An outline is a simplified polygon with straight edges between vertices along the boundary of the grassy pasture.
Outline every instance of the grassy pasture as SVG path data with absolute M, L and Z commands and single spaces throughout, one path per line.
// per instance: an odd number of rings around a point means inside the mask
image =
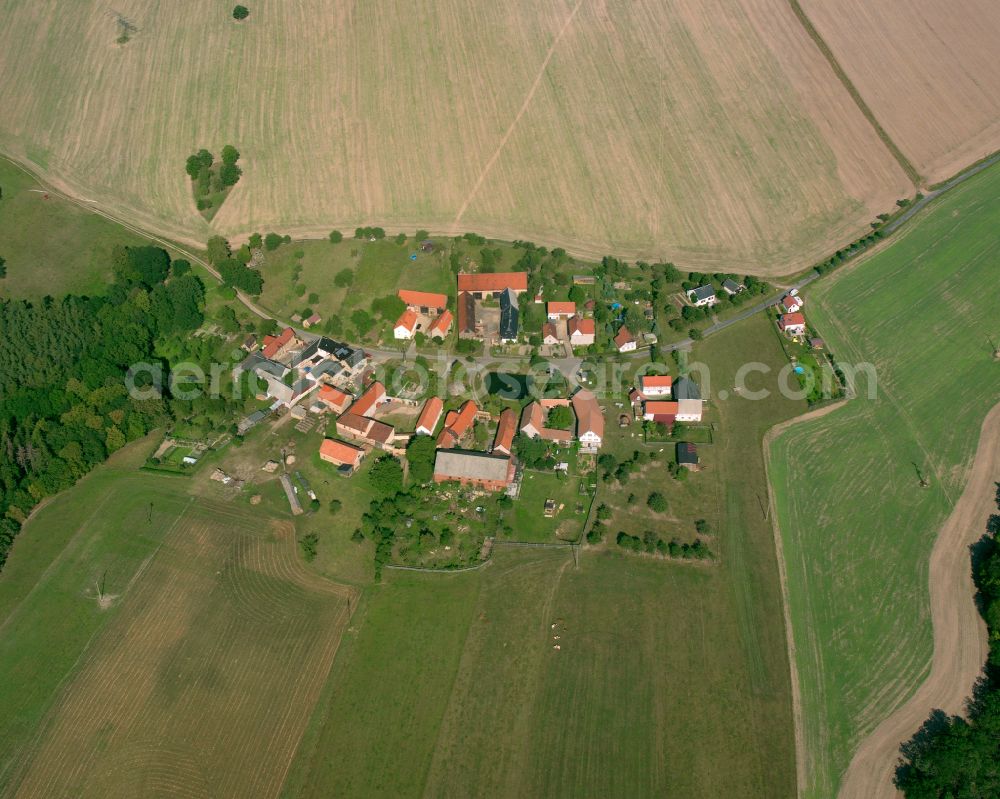
M 202 244 L 213 229 L 235 238 L 272 228 L 300 238 L 373 223 L 390 229 L 448 231 L 476 229 L 494 238 L 526 237 L 595 257 L 611 252 L 701 266 L 743 265 L 761 273 L 789 272 L 848 240 L 909 189 L 904 177 L 782 0 L 740 3 L 642 0 L 609 4 L 516 2 L 513 6 L 460 0 L 340 8 L 319 2 L 264 4 L 239 24 L 223 6 L 208 10 L 192 0 L 169 3 L 133 0 L 119 9 L 140 28 L 126 45 L 115 44 L 119 31 L 105 4 L 88 0 L 67 13 L 60 2 L 9 2 L 0 41 L 0 149 L 30 163 L 59 185 L 172 240 Z M 183 166 L 188 153 L 226 140 L 239 147 L 244 175 L 210 224 L 197 212 Z
M 55 195 L 46 196 L 37 181 L 7 160 L 0 158 L 0 257 L 6 259 L 7 277 L 0 280 L 0 297 L 39 299 L 47 295 L 58 296 L 69 293 L 94 294 L 102 292 L 112 278 L 111 255 L 114 245 L 147 245 L 147 240 L 104 218 Z
M 277 792 L 336 652 L 347 617 L 346 590 L 300 568 L 291 526 L 236 505 L 184 494 L 191 481 L 111 467 L 103 467 L 41 510 L 23 531 L 0 581 L 0 660 L 4 674 L 0 777 L 8 795 L 270 795 Z M 101 582 L 111 607 L 99 609 L 96 585 Z
M 808 761 L 808 797 L 832 796 L 858 741 L 909 696 L 928 672 L 932 649 L 927 580 L 928 559 L 937 531 L 961 493 L 985 414 L 1000 398 L 1000 367 L 992 358 L 986 336 L 1000 337 L 1000 297 L 994 289 L 1000 252 L 1000 171 L 994 167 L 952 191 L 881 253 L 808 291 L 808 314 L 842 363 L 872 362 L 877 370 L 877 400 L 865 399 L 865 378 L 860 379 L 862 396 L 828 416 L 792 427 L 775 441 L 771 450 L 771 471 L 788 569 L 788 585 L 800 674 Z M 930 487 L 920 489 L 917 469 L 929 478 Z

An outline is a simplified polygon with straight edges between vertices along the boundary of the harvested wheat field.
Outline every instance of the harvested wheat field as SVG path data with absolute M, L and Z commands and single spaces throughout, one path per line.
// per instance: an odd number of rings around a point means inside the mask
M 184 507 L 148 564 L 115 602 L 118 614 L 95 638 L 48 713 L 7 790 L 13 796 L 276 796 L 332 663 L 347 616 L 346 590 L 320 580 L 299 567 L 291 525 L 259 518 L 232 507 L 200 499 Z
M 997 43 L 1000 39 L 1000 5 L 993 0 L 950 0 L 946 1 L 900 0 L 891 3 L 862 0 L 802 0 L 802 7 L 880 123 L 928 183 L 939 182 L 1000 148 L 1000 60 L 997 56 Z
M 451 0 L 366 4 L 307 2 L 261 4 L 243 24 L 230 19 L 228 7 L 185 1 L 124 0 L 115 7 L 140 28 L 126 44 L 116 44 L 119 30 L 105 3 L 80 2 L 70 14 L 55 0 L 8 3 L 0 36 L 0 148 L 28 163 L 57 185 L 137 224 L 186 242 L 203 242 L 215 229 L 236 239 L 256 229 L 306 236 L 372 223 L 403 230 L 464 231 L 562 244 L 578 254 L 668 257 L 680 263 L 779 274 L 809 263 L 866 229 L 871 218 L 913 188 L 783 0 L 653 0 L 500 4 Z M 245 175 L 209 227 L 195 209 L 183 159 L 200 146 L 216 152 L 228 141 L 240 148 Z

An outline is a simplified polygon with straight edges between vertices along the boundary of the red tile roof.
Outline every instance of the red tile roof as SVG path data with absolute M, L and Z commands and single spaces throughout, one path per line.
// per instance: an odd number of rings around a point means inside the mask
M 384 401 L 386 397 L 385 386 L 380 382 L 375 380 L 368 388 L 356 401 L 352 407 L 352 414 L 359 416 L 367 416 L 370 412 L 374 410 L 377 404 Z
M 412 334 L 417 324 L 417 314 L 412 310 L 408 309 L 399 317 L 394 326 L 394 330 L 402 327 Z
M 264 345 L 262 353 L 264 357 L 269 359 L 274 357 L 280 350 L 284 346 L 294 338 L 294 332 L 291 327 L 287 327 L 277 336 L 265 336 L 263 343 Z
M 542 325 L 542 329 L 541 329 L 543 340 L 550 337 L 554 338 L 558 338 L 557 331 L 554 323 L 549 322 Z
M 438 336 L 443 338 L 451 328 L 453 317 L 452 312 L 446 309 L 431 323 L 428 329 L 428 335 L 432 337 Z
M 325 439 L 321 444 L 319 452 L 321 458 L 339 465 L 344 464 L 356 464 L 360 461 L 364 451 L 357 447 L 332 439 Z
M 500 450 L 510 455 L 513 439 L 517 429 L 517 414 L 511 408 L 507 408 L 502 411 L 500 415 L 493 445 L 493 450 Z
M 604 419 L 602 410 L 594 394 L 586 389 L 581 389 L 572 396 L 572 403 L 577 422 L 577 433 L 578 437 L 591 432 L 603 440 L 604 430 Z
M 653 388 L 671 388 L 673 381 L 672 376 L 666 375 L 645 375 L 640 378 L 640 384 L 642 389 Z
M 457 282 L 458 291 L 477 292 L 498 292 L 508 288 L 518 292 L 527 292 L 528 276 L 527 272 L 498 272 L 496 273 L 458 273 Z
M 629 343 L 633 343 L 635 340 L 633 336 L 626 326 L 622 326 L 613 341 L 619 349 L 623 346 Z
M 454 434 L 459 437 L 469 430 L 474 422 L 478 408 L 475 402 L 471 400 L 467 400 L 462 406 L 457 416 L 450 427 Z
M 428 431 L 428 434 L 432 434 L 440 418 L 443 408 L 443 401 L 438 397 L 430 397 L 425 403 L 417 422 L 416 427 L 418 431 L 422 428 Z
M 644 414 L 663 415 L 676 415 L 678 410 L 678 402 L 674 401 L 646 401 L 644 404 Z
M 547 302 L 547 314 L 573 315 L 576 311 L 576 302 L 560 301 Z
M 443 294 L 410 290 L 400 289 L 398 292 L 398 297 L 409 306 L 414 306 L 444 309 L 447 305 L 447 295 Z
M 577 333 L 585 335 L 594 335 L 596 329 L 594 319 L 584 318 L 573 316 L 568 321 L 568 327 L 570 335 Z
M 343 411 L 352 402 L 352 397 L 348 394 L 330 385 L 325 385 L 320 388 L 318 398 L 339 411 Z
M 798 312 L 796 313 L 784 314 L 780 319 L 779 325 L 783 330 L 790 326 L 801 325 L 805 325 L 805 318 L 803 314 Z

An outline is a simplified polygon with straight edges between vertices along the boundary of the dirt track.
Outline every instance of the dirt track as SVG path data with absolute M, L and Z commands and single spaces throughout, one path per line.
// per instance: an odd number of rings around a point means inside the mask
M 987 416 L 982 426 L 979 445 L 965 490 L 940 532 L 931 555 L 929 573 L 931 611 L 934 634 L 934 650 L 930 675 L 909 701 L 882 722 L 861 744 L 844 775 L 839 799 L 893 799 L 900 795 L 892 783 L 900 744 L 911 737 L 935 708 L 951 714 L 962 714 L 966 699 L 986 660 L 988 647 L 986 627 L 974 604 L 968 547 L 983 535 L 987 518 L 994 506 L 993 499 L 1000 476 L 1000 407 L 998 403 Z

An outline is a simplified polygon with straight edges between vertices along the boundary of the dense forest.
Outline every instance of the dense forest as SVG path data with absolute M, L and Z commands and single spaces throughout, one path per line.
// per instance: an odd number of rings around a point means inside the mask
M 171 418 L 171 405 L 161 397 L 138 399 L 131 397 L 124 378 L 132 364 L 156 361 L 156 342 L 178 337 L 202 325 L 205 287 L 186 261 L 171 261 L 164 249 L 149 247 L 116 248 L 114 255 L 115 281 L 101 297 L 68 296 L 61 299 L 47 298 L 37 303 L 17 299 L 0 303 L 0 411 L 0 567 L 21 524 L 40 500 L 68 487 L 111 453 Z
M 1000 513 L 990 516 L 986 535 L 973 550 L 974 578 L 979 593 L 978 602 L 989 631 L 989 655 L 984 673 L 968 706 L 968 717 L 950 716 L 936 710 L 917 734 L 902 747 L 903 760 L 896 772 L 896 784 L 908 799 L 984 799 L 1000 797 L 1000 541 Z M 1000 512 L 1000 484 L 997 484 L 996 505 Z

